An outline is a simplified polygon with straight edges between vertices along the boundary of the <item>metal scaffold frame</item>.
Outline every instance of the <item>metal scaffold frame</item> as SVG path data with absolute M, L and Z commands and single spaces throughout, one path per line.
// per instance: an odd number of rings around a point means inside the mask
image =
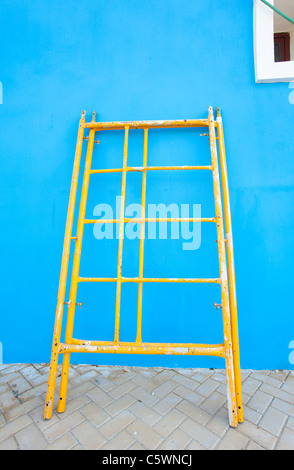
M 44 419 L 50 419 L 52 414 L 59 354 L 63 354 L 63 360 L 57 412 L 64 412 L 66 403 L 70 356 L 74 352 L 103 353 L 195 355 L 217 356 L 225 359 L 226 367 L 229 420 L 232 427 L 236 427 L 243 419 L 237 311 L 234 261 L 231 216 L 222 118 L 218 107 L 216 121 L 211 106 L 206 119 L 118 122 L 96 122 L 96 112 L 93 113 L 91 122 L 85 122 L 86 114 L 83 110 L 79 126 L 66 225 L 51 357 L 44 414 Z M 142 341 L 142 295 L 144 283 L 218 283 L 221 289 L 224 344 L 186 344 L 146 343 Z M 145 222 L 199 222 L 216 224 L 220 274 L 220 278 L 192 278 L 144 278 L 143 273 Z M 146 198 L 146 182 L 147 172 L 162 170 L 199 170 L 212 172 L 216 216 L 208 218 L 145 218 Z M 165 128 L 208 128 L 210 142 L 211 166 L 148 166 L 147 161 L 148 139 L 149 130 Z M 117 284 L 114 330 L 114 341 L 87 341 L 73 338 L 74 316 L 77 303 L 77 293 L 78 285 L 83 282 L 113 282 Z M 119 225 L 118 259 L 117 274 L 116 278 L 88 278 L 79 276 L 79 272 L 84 224 L 114 223 Z M 121 206 L 119 219 L 101 220 L 85 219 L 90 174 L 122 172 Z M 124 130 L 123 167 L 118 169 L 91 169 L 92 156 L 96 132 L 113 129 Z M 135 342 L 121 342 L 119 338 L 121 299 L 121 285 L 127 282 L 138 283 L 137 333 Z M 126 278 L 122 276 L 122 268 L 124 225 L 127 221 L 140 224 L 139 276 L 135 278 Z M 142 172 L 142 206 L 140 218 L 125 218 L 126 177 L 128 172 Z M 129 132 L 134 129 L 144 129 L 143 167 L 129 167 L 127 163 Z M 82 146 L 84 139 L 88 141 L 76 236 L 72 236 Z M 65 302 L 66 287 L 71 240 L 75 242 L 69 301 Z M 66 302 L 68 306 L 65 341 L 61 343 L 61 333 L 64 307 Z M 220 180 L 217 147 L 218 139 L 221 181 Z M 89 137 L 84 137 L 84 130 L 89 128 Z M 223 199 L 221 195 L 221 183 Z

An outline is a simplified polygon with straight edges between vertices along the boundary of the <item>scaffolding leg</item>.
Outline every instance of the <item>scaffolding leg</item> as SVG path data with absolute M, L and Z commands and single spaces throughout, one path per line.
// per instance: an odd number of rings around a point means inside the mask
M 227 382 L 229 417 L 231 427 L 236 427 L 238 424 L 238 419 L 236 397 L 234 372 L 233 353 L 232 349 L 231 328 L 230 312 L 228 286 L 226 259 L 223 221 L 222 210 L 222 206 L 219 175 L 216 142 L 214 117 L 212 108 L 209 108 L 209 115 L 208 119 L 209 123 L 209 129 L 211 153 L 213 174 L 213 182 L 217 223 L 217 234 L 220 272 L 223 320 L 224 340 L 225 348 L 226 366 Z
M 85 115 L 87 114 L 83 111 L 80 121 L 77 140 L 71 186 L 68 211 L 66 225 L 60 276 L 58 295 L 56 314 L 54 329 L 51 358 L 49 372 L 47 391 L 45 403 L 44 415 L 44 419 L 50 419 L 52 415 L 52 411 L 57 373 L 59 350 L 62 322 L 64 303 L 69 257 L 74 211 L 77 189 L 79 171 L 84 131 Z
M 219 108 L 217 108 L 217 121 L 218 137 L 220 160 L 220 166 L 222 183 L 222 187 L 224 206 L 224 212 L 226 236 L 227 257 L 228 269 L 229 291 L 230 309 L 232 333 L 233 354 L 236 389 L 236 393 L 238 416 L 238 421 L 243 423 L 243 408 L 242 399 L 241 376 L 239 342 L 237 310 L 236 289 L 235 274 L 233 245 L 232 228 L 228 181 L 225 148 L 223 126 L 221 114 Z
M 77 293 L 79 270 L 81 254 L 82 242 L 85 216 L 91 165 L 95 135 L 95 130 L 90 129 L 86 159 L 80 206 L 78 221 L 76 241 L 73 264 L 68 313 L 65 337 L 65 343 L 70 344 L 72 340 Z M 70 358 L 70 353 L 64 353 L 61 376 L 60 390 L 57 411 L 60 413 L 64 412 L 66 403 Z M 97 113 L 93 113 L 92 123 L 95 119 Z

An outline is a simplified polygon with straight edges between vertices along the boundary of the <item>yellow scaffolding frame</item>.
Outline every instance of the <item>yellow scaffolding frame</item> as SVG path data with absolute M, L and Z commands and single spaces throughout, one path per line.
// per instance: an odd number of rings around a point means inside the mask
M 213 108 L 209 107 L 208 119 L 118 122 L 96 122 L 96 112 L 93 113 L 91 122 L 86 123 L 84 110 L 80 119 L 71 186 L 62 259 L 55 323 L 44 415 L 44 419 L 51 419 L 52 413 L 59 354 L 63 354 L 63 360 L 58 404 L 57 411 L 61 413 L 65 411 L 70 360 L 71 352 L 146 354 L 196 355 L 218 356 L 225 359 L 226 365 L 228 407 L 230 426 L 236 427 L 243 417 L 236 294 L 232 231 L 224 137 L 222 120 L 219 107 L 216 111 L 217 117 L 215 121 Z M 219 283 L 221 289 L 224 344 L 158 343 L 142 343 L 142 297 L 143 283 Z M 145 222 L 207 222 L 216 224 L 220 274 L 218 279 L 143 278 L 143 272 Z M 146 196 L 146 172 L 160 170 L 212 170 L 216 216 L 209 218 L 145 218 Z M 147 166 L 148 133 L 151 128 L 201 128 L 208 128 L 210 142 L 211 166 Z M 117 283 L 114 337 L 114 341 L 95 341 L 81 340 L 73 338 L 73 330 L 78 284 L 82 282 L 113 282 Z M 84 224 L 115 223 L 119 224 L 118 269 L 116 278 L 88 278 L 79 276 L 79 271 Z M 120 218 L 112 220 L 95 220 L 85 219 L 90 174 L 118 172 L 122 173 L 122 182 Z M 123 160 L 123 167 L 119 169 L 91 170 L 91 164 L 96 131 L 118 129 L 125 130 Z M 120 342 L 119 336 L 121 297 L 121 284 L 127 282 L 138 283 L 137 333 L 135 342 Z M 124 224 L 130 221 L 140 223 L 139 277 L 135 278 L 122 278 L 122 264 Z M 142 209 L 140 218 L 125 218 L 126 177 L 128 172 L 142 172 Z M 127 167 L 129 130 L 144 129 L 143 167 Z M 83 140 L 88 141 L 76 236 L 72 236 L 73 221 Z M 70 291 L 69 302 L 64 302 L 66 286 L 71 240 L 75 240 L 75 246 Z M 60 341 L 64 303 L 68 303 L 68 312 L 64 344 Z M 224 222 L 223 215 L 217 149 L 217 139 L 219 150 L 224 212 Z M 84 130 L 89 128 L 89 137 L 84 137 Z

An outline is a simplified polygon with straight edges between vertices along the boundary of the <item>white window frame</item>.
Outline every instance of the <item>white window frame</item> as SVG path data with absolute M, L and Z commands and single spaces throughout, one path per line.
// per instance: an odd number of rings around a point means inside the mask
M 274 57 L 274 13 L 272 9 L 259 0 L 254 0 L 254 45 L 255 67 L 255 75 L 256 83 L 279 82 L 290 82 L 294 81 L 294 61 L 284 62 L 275 62 Z M 274 5 L 274 0 L 268 0 L 268 2 Z

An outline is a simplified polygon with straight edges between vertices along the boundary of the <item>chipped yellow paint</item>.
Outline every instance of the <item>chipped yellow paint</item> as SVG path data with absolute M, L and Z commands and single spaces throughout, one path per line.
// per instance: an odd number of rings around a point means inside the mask
M 57 411 L 62 413 L 65 409 L 70 358 L 71 352 L 100 353 L 194 355 L 219 356 L 226 360 L 229 418 L 231 426 L 235 427 L 241 419 L 237 412 L 236 393 L 238 397 L 239 389 L 234 374 L 238 369 L 234 363 L 234 358 L 238 358 L 239 348 L 237 341 L 232 348 L 232 328 L 235 336 L 237 319 L 236 312 L 232 312 L 231 289 L 235 289 L 235 284 L 230 273 L 232 266 L 232 258 L 228 256 L 229 277 L 227 273 L 222 206 L 215 129 L 217 127 L 221 158 L 222 181 L 226 176 L 225 160 L 221 130 L 219 123 L 214 121 L 213 111 L 210 107 L 208 119 L 202 120 L 144 121 L 95 123 L 95 112 L 90 123 L 85 123 L 85 113 L 82 114 L 79 129 L 71 189 L 64 245 L 51 360 L 44 415 L 45 419 L 51 419 L 59 353 L 63 356 L 59 401 Z M 223 318 L 224 344 L 190 344 L 143 343 L 142 338 L 142 300 L 144 283 L 219 283 L 221 288 Z M 145 222 L 187 222 L 216 222 L 220 273 L 220 278 L 143 278 L 143 271 Z M 212 170 L 216 216 L 208 218 L 145 218 L 146 190 L 146 182 L 147 172 L 162 170 Z M 148 130 L 156 128 L 187 128 L 190 127 L 208 127 L 209 131 L 212 165 L 204 166 L 147 166 Z M 72 337 L 78 284 L 82 282 L 116 282 L 117 286 L 114 341 L 99 341 L 79 340 Z M 118 269 L 116 278 L 92 278 L 79 276 L 79 270 L 84 224 L 119 223 Z M 122 173 L 121 210 L 119 219 L 110 220 L 91 220 L 85 219 L 86 206 L 90 174 L 111 173 Z M 91 170 L 91 163 L 96 130 L 121 129 L 125 131 L 123 162 L 123 169 Z M 137 337 L 135 342 L 119 342 L 121 286 L 124 282 L 138 283 Z M 141 224 L 139 266 L 139 276 L 135 278 L 126 278 L 122 276 L 122 263 L 124 224 L 129 222 Z M 142 172 L 142 209 L 140 218 L 128 218 L 124 217 L 127 172 Z M 90 129 L 81 198 L 76 237 L 71 236 L 84 129 Z M 130 129 L 144 129 L 144 150 L 142 167 L 127 167 L 128 139 Z M 67 323 L 64 343 L 60 342 L 61 329 L 70 245 L 70 240 L 75 240 L 75 247 L 70 294 Z M 227 249 L 232 249 L 231 227 L 229 223 L 226 232 Z M 224 200 L 226 221 L 228 214 L 228 196 Z
M 85 128 L 89 128 L 97 130 L 108 130 L 110 129 L 123 130 L 127 127 L 130 129 L 163 128 L 176 128 L 199 127 L 204 127 L 208 126 L 208 120 L 204 119 L 194 120 L 196 119 L 190 119 L 186 120 L 163 120 L 159 121 L 157 120 L 141 121 L 119 122 L 115 122 L 85 123 L 84 126 Z
M 223 222 L 221 192 L 218 166 L 218 162 L 216 142 L 214 117 L 212 108 L 209 108 L 209 125 L 210 143 L 211 151 L 214 194 L 217 223 L 217 235 L 220 271 L 223 320 L 224 339 L 226 358 L 227 384 L 228 402 L 228 407 L 231 427 L 236 427 L 238 423 L 238 419 L 236 399 L 232 347 L 230 311 L 228 288 L 226 262 L 225 243 Z
M 210 345 L 198 344 L 188 344 L 182 343 L 176 344 L 154 343 L 140 343 L 137 341 L 133 343 L 124 342 L 120 342 L 117 344 L 113 342 L 72 340 L 71 344 L 60 344 L 59 353 L 78 352 L 106 353 L 131 354 L 150 354 L 159 355 L 163 354 L 172 355 L 203 355 L 220 357 L 225 358 L 225 348 L 223 344 Z
M 154 222 L 216 222 L 216 218 L 144 218 L 140 217 L 142 218 L 124 218 L 124 223 L 138 223 L 145 222 L 149 223 Z M 115 223 L 120 223 L 120 219 L 85 219 L 83 224 L 97 224 L 95 223 L 102 224 Z
M 228 270 L 229 292 L 231 323 L 233 351 L 235 380 L 238 415 L 238 421 L 243 423 L 243 413 L 242 396 L 240 363 L 239 340 L 237 310 L 236 289 L 233 246 L 232 227 L 230 206 L 229 189 L 227 171 L 224 137 L 222 118 L 219 107 L 217 111 L 216 127 L 218 132 L 218 139 L 220 159 L 221 178 L 222 184 L 222 190 L 224 205 L 224 216 L 226 232 L 226 243 Z
M 77 230 L 77 237 L 75 246 L 70 293 L 70 301 L 68 312 L 65 339 L 66 343 L 71 343 L 74 324 L 74 317 L 76 302 L 78 281 L 77 283 L 79 270 L 84 226 L 83 221 L 85 217 L 86 205 L 88 192 L 90 172 L 95 135 L 95 131 L 91 129 L 89 135 L 87 152 L 85 166 L 83 183 L 81 196 Z M 61 412 L 65 410 L 67 390 L 70 359 L 70 354 L 65 352 L 63 359 L 58 407 L 56 411 Z M 95 113 L 91 119 L 95 119 Z
M 49 372 L 48 383 L 44 414 L 44 419 L 50 419 L 52 415 L 52 411 L 55 387 L 58 362 L 58 351 L 60 340 L 62 324 L 63 311 L 68 267 L 72 228 L 73 224 L 74 212 L 77 189 L 79 171 L 84 133 L 84 126 L 86 113 L 83 111 L 80 119 L 73 170 L 68 209 L 62 258 L 58 295 L 55 321 L 53 339 L 51 358 Z

